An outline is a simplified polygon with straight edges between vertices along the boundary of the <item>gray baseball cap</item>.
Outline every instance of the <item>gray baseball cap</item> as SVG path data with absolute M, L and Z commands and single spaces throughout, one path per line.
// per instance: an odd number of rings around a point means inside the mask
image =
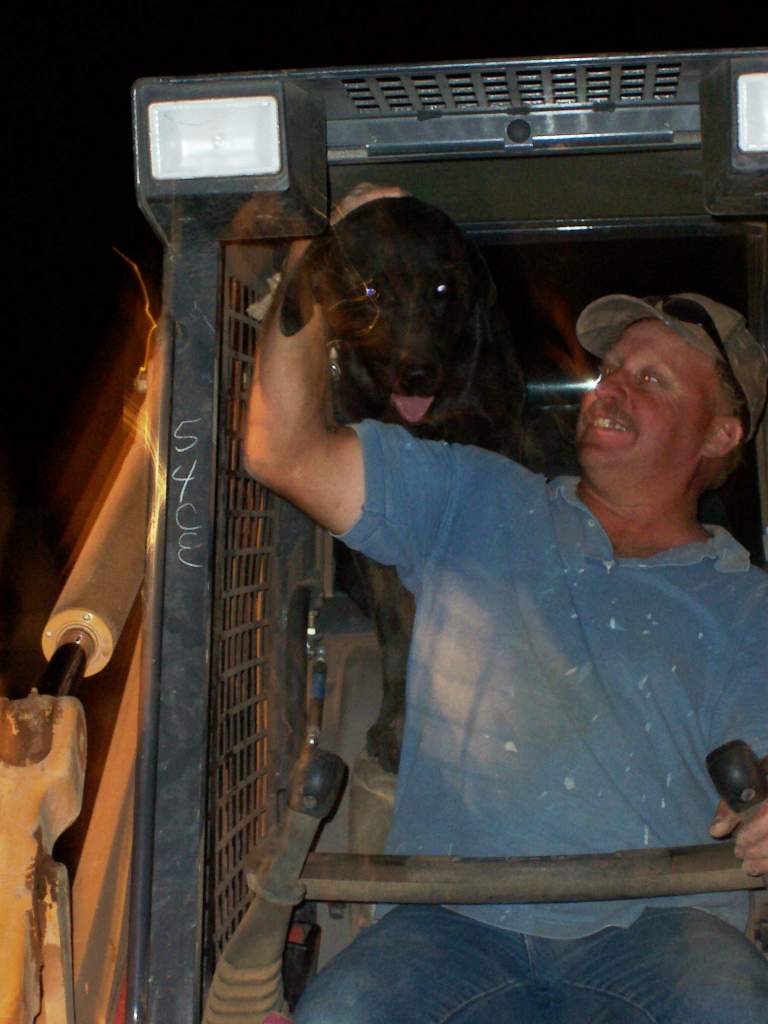
M 576 324 L 576 334 L 582 346 L 588 351 L 601 357 L 612 347 L 631 324 L 644 319 L 657 319 L 698 350 L 727 363 L 744 395 L 749 415 L 749 438 L 755 433 L 766 403 L 766 383 L 768 379 L 768 355 L 763 347 L 748 330 L 743 316 L 732 308 L 697 293 L 681 293 L 661 298 L 640 298 L 619 294 L 605 296 L 590 303 L 582 312 Z

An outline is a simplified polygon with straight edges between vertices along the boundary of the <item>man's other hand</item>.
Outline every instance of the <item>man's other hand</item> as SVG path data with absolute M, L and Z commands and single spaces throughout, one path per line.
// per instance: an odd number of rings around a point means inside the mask
M 742 862 L 743 871 L 750 876 L 768 875 L 768 799 L 756 811 L 747 822 L 743 822 L 742 817 L 731 810 L 723 800 L 719 804 L 709 830 L 713 838 L 725 838 L 735 832 L 735 840 L 734 853 Z

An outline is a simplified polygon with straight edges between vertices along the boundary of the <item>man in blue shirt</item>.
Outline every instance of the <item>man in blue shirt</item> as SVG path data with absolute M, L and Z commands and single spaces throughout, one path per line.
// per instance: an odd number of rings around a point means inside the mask
M 408 707 L 389 852 L 500 856 L 601 852 L 628 847 L 684 845 L 703 841 L 714 801 L 703 761 L 709 750 L 737 736 L 768 752 L 768 578 L 726 531 L 697 522 L 698 498 L 727 475 L 741 443 L 757 426 L 765 396 L 766 358 L 737 313 L 703 296 L 690 294 L 653 302 L 612 295 L 588 306 L 576 327 L 582 345 L 603 358 L 601 380 L 584 400 L 577 429 L 582 477 L 548 481 L 499 456 L 473 448 L 417 441 L 400 428 L 367 422 L 353 429 L 326 426 L 324 414 L 327 326 L 306 294 L 302 329 L 288 338 L 280 331 L 278 298 L 262 340 L 244 450 L 248 468 L 352 546 L 397 569 L 418 603 L 408 680 Z M 745 901 L 740 893 L 567 904 L 395 908 L 320 974 L 296 1013 L 302 1024 L 423 1021 L 471 1024 L 499 1020 L 586 1022 L 765 1022 L 768 1003 L 768 964 L 743 936 Z M 768 872 L 768 807 L 739 830 L 736 851 L 749 875 Z M 721 804 L 711 834 L 728 835 L 739 821 Z M 295 274 L 301 253 L 295 251 L 286 275 Z

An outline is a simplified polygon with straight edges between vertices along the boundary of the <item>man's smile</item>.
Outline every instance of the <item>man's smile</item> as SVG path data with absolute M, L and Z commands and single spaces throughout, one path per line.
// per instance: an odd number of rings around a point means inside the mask
M 618 421 L 605 416 L 600 416 L 592 418 L 592 425 L 603 429 L 616 430 L 624 432 L 628 432 L 628 428 Z
M 583 410 L 583 425 L 580 431 L 582 435 L 587 431 L 594 430 L 601 432 L 630 433 L 636 432 L 634 423 L 626 413 L 617 409 L 615 400 L 603 398 L 596 401 L 587 409 Z

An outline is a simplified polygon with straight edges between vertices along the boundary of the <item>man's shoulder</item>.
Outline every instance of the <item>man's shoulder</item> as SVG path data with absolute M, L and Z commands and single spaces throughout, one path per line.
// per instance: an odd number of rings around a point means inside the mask
M 764 602 L 768 607 L 768 567 L 762 567 L 750 562 L 748 570 L 744 575 L 745 584 L 754 595 L 756 599 Z M 766 631 L 768 631 L 768 616 L 767 614 L 764 623 Z
M 739 568 L 732 569 L 727 564 L 727 559 L 722 556 L 714 562 L 717 599 L 730 624 L 730 628 L 740 635 L 746 643 L 748 636 L 761 638 L 759 642 L 764 648 L 768 641 L 768 570 L 750 562 L 748 553 L 743 549 L 745 564 Z M 740 547 L 737 541 L 733 540 L 734 546 Z
M 480 480 L 487 474 L 489 479 L 504 478 L 545 484 L 545 478 L 505 455 L 479 446 L 417 437 L 400 425 L 384 423 L 374 420 L 365 420 L 353 426 L 363 442 L 365 453 L 370 458 L 382 458 L 393 461 L 419 460 L 424 463 L 434 462 L 437 468 L 442 463 L 450 463 L 453 469 L 464 476 L 469 475 Z
M 734 586 L 739 586 L 745 590 L 761 594 L 768 600 L 768 571 L 751 561 L 750 553 L 730 531 L 723 526 L 715 524 L 705 524 L 704 529 L 711 535 L 707 544 L 714 556 L 713 563 L 715 570 L 730 580 Z

